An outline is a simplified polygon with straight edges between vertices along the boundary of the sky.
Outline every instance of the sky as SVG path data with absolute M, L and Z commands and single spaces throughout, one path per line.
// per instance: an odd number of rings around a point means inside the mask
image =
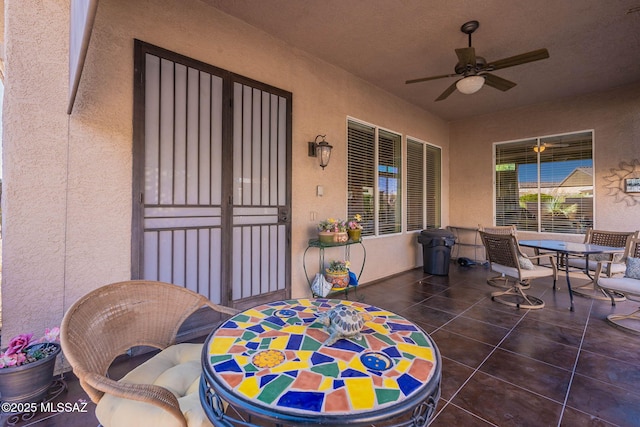
M 541 163 L 541 182 L 554 182 L 558 183 L 562 181 L 578 167 L 592 167 L 592 159 L 583 159 L 581 160 L 572 160 L 561 162 L 553 162 Z M 518 166 L 518 181 L 522 183 L 527 182 L 537 182 L 537 164 L 533 163 L 531 164 L 522 164 Z

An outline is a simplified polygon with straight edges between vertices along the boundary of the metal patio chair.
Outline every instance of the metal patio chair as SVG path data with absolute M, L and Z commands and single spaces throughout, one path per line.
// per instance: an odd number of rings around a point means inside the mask
M 612 277 L 624 273 L 626 268 L 622 254 L 598 254 L 589 256 L 588 264 L 586 257 L 577 255 L 564 258 L 562 262 L 567 262 L 569 266 L 583 270 L 591 280 L 590 271 L 595 272 L 598 267 L 600 261 L 610 261 L 602 264 L 602 272 L 608 277 Z M 638 235 L 638 231 L 615 231 L 597 230 L 589 228 L 585 235 L 584 243 L 615 247 L 626 247 L 629 241 Z M 574 288 L 572 292 L 585 296 L 601 300 L 608 300 L 612 295 L 607 295 L 601 292 L 594 292 L 595 286 L 592 281 L 582 286 Z M 612 296 L 618 301 L 623 301 L 625 298 L 622 294 Z
M 525 294 L 521 283 L 537 278 L 553 276 L 553 287 L 556 288 L 557 274 L 557 267 L 553 254 L 544 254 L 536 256 L 527 256 L 521 251 L 515 236 L 508 234 L 491 234 L 484 232 L 480 232 L 491 270 L 501 274 L 507 281 L 509 277 L 515 279 L 513 285 L 508 289 L 491 293 L 492 299 L 497 302 L 518 308 L 533 309 L 539 309 L 544 307 L 544 301 L 536 297 Z M 551 267 L 534 264 L 532 261 L 548 257 Z
M 615 293 L 619 293 L 634 301 L 638 301 L 636 298 L 640 297 L 640 239 L 637 237 L 629 240 L 625 252 L 625 275 L 616 277 L 602 276 L 602 272 L 606 270 L 606 265 L 613 261 L 600 261 L 596 270 L 595 277 L 596 286 L 607 294 L 611 300 L 612 306 L 616 305 Z M 618 327 L 638 333 L 640 333 L 640 308 L 629 314 L 611 314 L 607 316 L 607 321 Z

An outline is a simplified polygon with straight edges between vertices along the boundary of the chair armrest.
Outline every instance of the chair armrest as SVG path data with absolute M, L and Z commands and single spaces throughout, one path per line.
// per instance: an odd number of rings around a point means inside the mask
M 118 397 L 149 403 L 159 407 L 170 413 L 180 422 L 183 427 L 187 427 L 187 421 L 182 413 L 176 396 L 164 387 L 150 384 L 138 384 L 119 382 L 98 374 L 89 372 L 84 374 L 81 379 L 92 387 L 105 393 Z
M 548 252 L 543 254 L 532 256 L 526 256 L 531 260 L 539 260 L 543 258 L 549 258 L 551 266 L 553 270 L 553 275 L 554 279 L 557 279 L 558 271 L 556 261 L 554 256 L 555 254 L 556 253 Z
M 597 280 L 600 276 L 602 272 L 605 267 L 605 263 L 607 265 L 614 264 L 614 260 L 602 260 L 597 262 L 597 264 L 594 275 L 594 281 L 597 282 Z M 608 277 L 609 273 L 609 272 L 605 273 Z
M 205 304 L 209 307 L 216 311 L 226 314 L 228 314 L 232 316 L 237 314 L 241 311 L 233 308 L 220 305 L 207 300 Z

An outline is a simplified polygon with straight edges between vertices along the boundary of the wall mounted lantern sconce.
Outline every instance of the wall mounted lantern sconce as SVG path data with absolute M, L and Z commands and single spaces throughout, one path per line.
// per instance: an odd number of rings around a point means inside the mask
M 328 164 L 330 159 L 331 151 L 333 147 L 324 139 L 326 135 L 318 135 L 313 142 L 308 142 L 308 155 L 311 157 L 318 157 L 320 166 L 324 169 Z M 322 138 L 322 141 L 318 142 L 318 138 Z

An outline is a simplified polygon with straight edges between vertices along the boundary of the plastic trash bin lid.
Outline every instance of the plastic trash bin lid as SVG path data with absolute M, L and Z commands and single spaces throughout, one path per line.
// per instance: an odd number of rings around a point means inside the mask
M 451 231 L 444 229 L 426 229 L 421 231 L 421 236 L 429 237 L 436 238 L 434 237 L 449 238 L 455 238 L 455 236 Z
M 418 238 L 418 242 L 422 244 L 431 244 L 432 242 L 437 243 L 443 243 L 446 245 L 453 245 L 455 242 L 455 235 L 451 231 L 444 229 L 428 229 L 422 230 Z

